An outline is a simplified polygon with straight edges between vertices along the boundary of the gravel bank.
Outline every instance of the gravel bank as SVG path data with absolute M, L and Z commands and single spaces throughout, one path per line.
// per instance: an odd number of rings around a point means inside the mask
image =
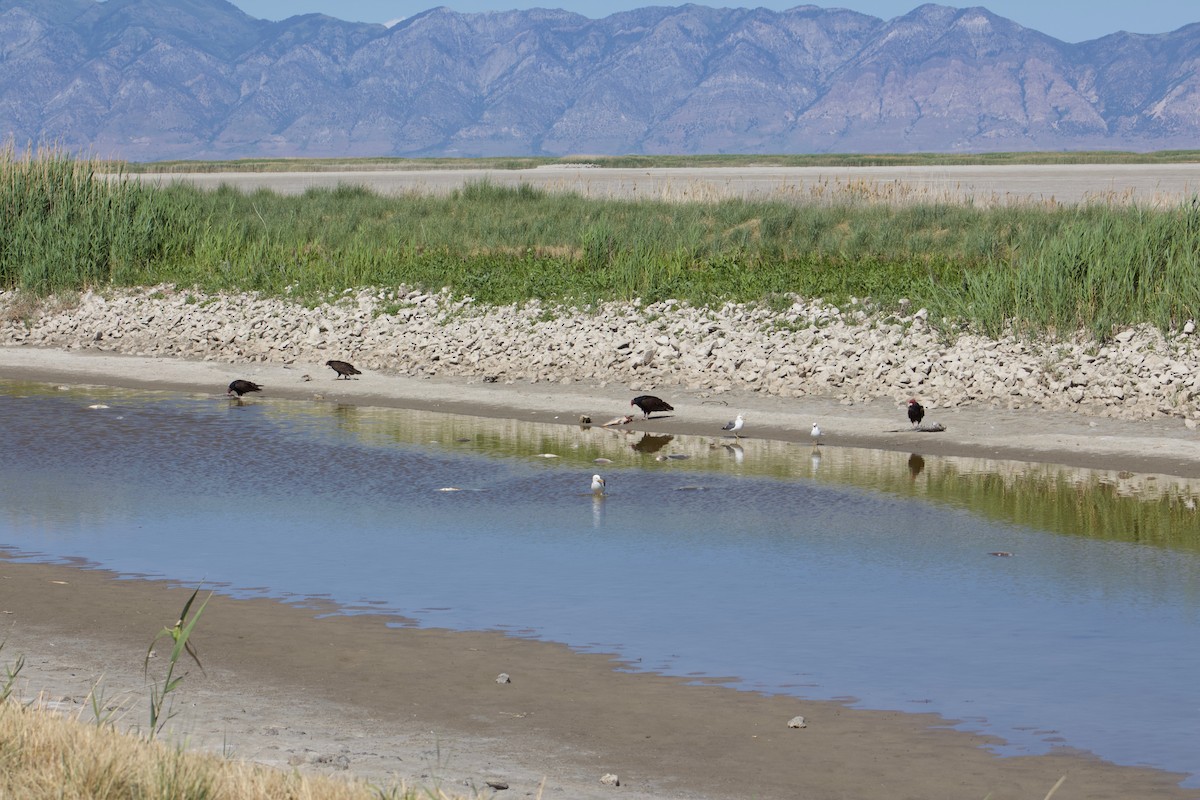
M 310 308 L 287 300 L 244 294 L 210 296 L 163 286 L 54 298 L 40 303 L 17 292 L 0 293 L 0 344 L 240 363 L 319 364 L 334 357 L 374 371 L 411 376 L 458 376 L 499 381 L 621 383 L 633 388 L 678 387 L 716 395 L 737 390 L 784 398 L 820 396 L 849 405 L 884 399 L 900 402 L 915 395 L 929 408 L 985 407 L 1066 410 L 1118 419 L 1183 418 L 1190 429 L 1200 423 L 1200 348 L 1190 325 L 1168 337 L 1147 326 L 1123 331 L 1105 346 L 1082 337 L 1060 341 L 987 338 L 967 333 L 948 334 L 931 327 L 924 309 L 905 309 L 901 315 L 884 315 L 859 302 L 840 308 L 799 299 L 785 311 L 735 304 L 705 309 L 670 300 L 654 304 L 610 304 L 597 309 L 550 308 L 533 301 L 525 306 L 480 307 L 470 300 L 406 289 L 346 291 L 337 301 Z

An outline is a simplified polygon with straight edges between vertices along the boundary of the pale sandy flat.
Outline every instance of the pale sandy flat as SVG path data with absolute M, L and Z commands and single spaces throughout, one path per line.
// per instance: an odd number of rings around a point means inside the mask
M 282 194 L 299 194 L 312 188 L 334 188 L 340 185 L 361 186 L 382 194 L 424 193 L 445 194 L 472 182 L 486 181 L 499 186 L 527 186 L 597 198 L 691 201 L 710 201 L 723 198 L 773 199 L 812 201 L 853 194 L 900 201 L 962 202 L 969 199 L 977 204 L 1110 202 L 1170 206 L 1190 200 L 1200 191 L 1200 163 L 1120 165 L 1115 164 L 807 167 L 758 166 L 685 168 L 593 169 L 561 165 L 521 170 L 472 169 L 454 170 L 402 170 L 368 169 L 351 171 L 262 173 L 243 172 L 147 174 L 138 178 L 157 183 L 184 181 L 207 189 L 227 184 L 248 192 L 264 188 Z

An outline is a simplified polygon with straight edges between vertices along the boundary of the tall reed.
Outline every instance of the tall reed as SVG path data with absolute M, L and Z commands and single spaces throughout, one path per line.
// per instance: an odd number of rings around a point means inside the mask
M 0 230 L 0 285 L 18 285 L 38 294 L 110 284 L 122 269 L 140 269 L 160 261 L 166 246 L 162 215 L 152 201 L 153 191 L 118 175 L 106 176 L 99 174 L 99 162 L 72 159 L 53 149 L 40 149 L 16 158 L 11 141 L 0 154 L 0 217 L 5 221 Z
M 1006 260 L 995 260 L 984 268 L 964 273 L 961 288 L 942 295 L 946 312 L 972 320 L 989 333 L 996 334 L 1013 321 L 1026 332 L 1072 333 L 1083 328 L 1102 339 L 1128 323 L 1151 323 L 1166 331 L 1200 315 L 1200 207 L 1194 202 L 1168 212 L 1154 212 L 1138 209 L 1081 209 L 1039 241 L 1025 243 Z
M 211 291 L 257 291 L 319 301 L 351 287 L 405 285 L 450 290 L 485 303 L 517 303 L 535 299 L 584 305 L 615 299 L 757 302 L 797 295 L 839 303 L 852 296 L 869 296 L 885 309 L 903 298 L 930 308 L 934 319 L 952 316 L 994 333 L 1014 324 L 1022 332 L 1087 329 L 1104 336 L 1120 326 L 1148 321 L 1165 328 L 1200 314 L 1196 206 L 1156 210 L 1116 204 L 1074 207 L 978 206 L 945 202 L 898 203 L 873 197 L 870 185 L 833 191 L 829 198 L 780 200 L 708 199 L 702 202 L 596 200 L 524 186 L 510 188 L 479 181 L 447 195 L 380 196 L 360 188 L 314 189 L 298 197 L 223 188 L 207 192 L 185 185 L 158 187 L 98 172 L 98 165 L 46 150 L 17 160 L 10 146 L 0 159 L 0 208 L 10 222 L 0 233 L 0 287 L 20 287 L 33 293 L 166 282 Z

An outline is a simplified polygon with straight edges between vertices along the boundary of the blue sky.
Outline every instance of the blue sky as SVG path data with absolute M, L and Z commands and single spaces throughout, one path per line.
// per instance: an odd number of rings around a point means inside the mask
M 1083 41 L 1121 30 L 1139 33 L 1163 33 L 1200 20 L 1200 3 L 1192 0 L 993 0 L 970 2 L 941 2 L 945 5 L 960 7 L 983 5 L 996 14 L 1069 42 Z M 386 22 L 441 5 L 463 13 L 537 7 L 562 8 L 596 18 L 618 11 L 653 5 L 682 5 L 674 2 L 647 0 L 569 0 L 530 2 L 518 0 L 333 0 L 231 0 L 236 5 L 254 17 L 276 20 L 298 14 L 318 12 L 348 21 Z M 921 4 L 921 0 L 844 0 L 844 2 L 812 3 L 829 7 L 844 7 L 886 19 L 904 14 Z M 697 4 L 732 7 L 763 7 L 781 10 L 804 4 L 803 0 L 752 0 L 733 2 L 703 2 Z

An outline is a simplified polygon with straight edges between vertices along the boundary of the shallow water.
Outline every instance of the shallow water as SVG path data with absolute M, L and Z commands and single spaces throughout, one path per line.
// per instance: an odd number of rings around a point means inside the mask
M 1069 745 L 1118 762 L 1183 771 L 1200 786 L 1200 755 L 1193 743 L 1200 700 L 1194 669 L 1200 661 L 1200 488 L 1184 480 L 1033 465 L 756 441 L 679 437 L 327 404 L 56 387 L 0 383 L 0 546 L 22 557 L 54 561 L 79 558 L 122 574 L 217 586 L 231 595 L 330 599 L 348 611 L 393 612 L 423 626 L 499 630 L 619 655 L 632 669 L 723 679 L 736 687 L 816 698 L 854 698 L 865 707 L 941 713 L 964 729 L 1001 736 L 1007 755 Z M 608 496 L 595 499 L 588 489 L 593 471 L 607 477 Z

